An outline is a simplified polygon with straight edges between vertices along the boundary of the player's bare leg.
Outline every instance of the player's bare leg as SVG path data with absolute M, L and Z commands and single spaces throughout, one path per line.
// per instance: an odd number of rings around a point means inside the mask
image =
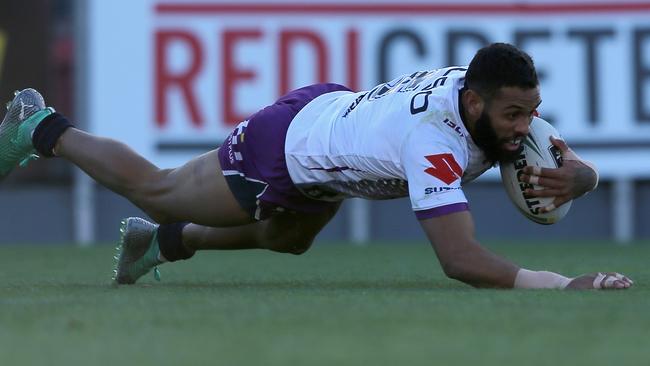
M 228 226 L 239 225 L 251 222 L 251 218 L 239 205 L 232 194 L 221 171 L 216 150 L 204 154 L 175 169 L 160 169 L 136 153 L 123 143 L 110 139 L 95 136 L 70 127 L 57 141 L 54 153 L 78 166 L 99 183 L 128 199 L 144 211 L 157 222 L 162 223 L 181 221 L 189 221 L 211 226 Z
M 82 169 L 101 184 L 126 197 L 159 222 L 188 221 L 214 226 L 241 225 L 252 221 L 249 216 L 238 204 L 229 189 L 221 171 L 216 151 L 209 152 L 176 169 L 160 169 L 136 153 L 124 144 L 114 140 L 94 136 L 76 129 L 65 117 L 46 107 L 44 100 L 36 90 L 26 89 L 16 93 L 14 98 L 7 106 L 7 113 L 0 126 L 0 178 L 8 175 L 19 163 L 23 165 L 37 154 L 43 157 L 59 156 L 70 161 Z
M 335 206 L 326 212 L 318 214 L 305 214 L 279 213 L 267 220 L 237 227 L 223 228 L 210 227 L 193 224 L 186 225 L 182 231 L 182 245 L 190 251 L 205 250 L 266 249 L 279 252 L 297 254 L 302 254 L 310 247 L 315 237 L 337 212 L 339 206 Z
M 302 254 L 310 247 L 315 237 L 338 210 L 338 205 L 331 207 L 325 212 L 318 214 L 308 214 L 278 213 L 266 220 L 240 226 L 219 228 L 185 223 L 177 223 L 157 225 L 140 218 L 128 218 L 123 221 L 121 229 L 122 235 L 118 249 L 114 279 L 119 284 L 133 284 L 142 276 L 154 268 L 155 279 L 161 279 L 157 266 L 164 262 L 191 258 L 197 250 L 266 249 L 283 253 Z

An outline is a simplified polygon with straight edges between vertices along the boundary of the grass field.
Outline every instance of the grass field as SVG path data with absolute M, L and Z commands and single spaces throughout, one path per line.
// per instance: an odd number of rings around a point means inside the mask
M 364 248 L 345 245 L 319 245 L 300 257 L 262 252 L 202 252 L 190 261 L 161 266 L 163 281 L 157 284 L 150 275 L 138 285 L 117 287 L 111 285 L 112 249 L 105 245 L 91 248 L 23 246 L 0 246 L 0 365 L 478 365 L 642 365 L 650 363 L 650 242 L 621 248 L 607 243 L 586 245 L 565 243 L 549 245 L 490 245 L 492 249 L 529 268 L 554 270 L 572 275 L 599 270 L 616 270 L 630 275 L 636 283 L 632 290 L 616 292 L 594 292 L 477 290 L 444 278 L 430 247 L 424 244 L 372 245 Z

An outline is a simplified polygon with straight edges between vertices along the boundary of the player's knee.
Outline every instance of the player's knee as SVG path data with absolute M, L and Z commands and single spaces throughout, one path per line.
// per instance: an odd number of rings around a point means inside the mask
M 313 240 L 307 240 L 309 241 L 304 241 L 290 247 L 289 249 L 290 249 L 288 253 L 296 255 L 300 255 L 308 251 L 311 246 L 313 242 Z
M 313 238 L 308 239 L 306 238 L 278 238 L 275 240 L 269 237 L 267 248 L 273 251 L 283 253 L 298 255 L 305 253 L 311 246 L 313 242 Z

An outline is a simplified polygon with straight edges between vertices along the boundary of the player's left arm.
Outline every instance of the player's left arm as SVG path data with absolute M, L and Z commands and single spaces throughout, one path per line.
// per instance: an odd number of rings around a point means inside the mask
M 592 163 L 583 160 L 568 146 L 564 140 L 551 137 L 551 143 L 561 151 L 563 162 L 562 166 L 556 169 L 535 167 L 531 166 L 525 167 L 522 174 L 519 179 L 524 182 L 534 184 L 543 187 L 543 189 L 527 189 L 526 194 L 532 197 L 555 197 L 553 203 L 542 209 L 544 213 L 551 211 L 565 203 L 595 189 L 598 184 L 598 173 L 596 168 Z

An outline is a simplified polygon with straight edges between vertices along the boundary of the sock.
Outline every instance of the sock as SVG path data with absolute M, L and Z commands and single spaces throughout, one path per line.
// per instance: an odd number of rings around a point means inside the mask
M 34 130 L 32 136 L 32 144 L 41 157 L 53 157 L 54 155 L 53 150 L 59 138 L 68 128 L 73 127 L 72 123 L 68 121 L 66 117 L 58 113 L 52 113 L 41 121 Z
M 194 251 L 190 251 L 182 244 L 182 230 L 188 223 L 183 221 L 182 223 L 162 224 L 158 227 L 158 241 L 160 252 L 165 259 L 171 262 L 179 260 L 189 259 L 194 255 Z

